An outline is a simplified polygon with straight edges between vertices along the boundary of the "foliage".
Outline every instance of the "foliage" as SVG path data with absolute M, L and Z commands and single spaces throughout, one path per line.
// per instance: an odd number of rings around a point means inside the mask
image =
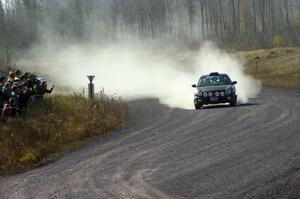
M 17 172 L 37 164 L 54 153 L 61 153 L 77 147 L 84 142 L 85 138 L 98 135 L 104 135 L 111 132 L 119 130 L 123 126 L 127 111 L 127 107 L 125 102 L 118 98 L 113 96 L 106 96 L 103 92 L 96 100 L 90 101 L 78 94 L 71 96 L 56 96 L 47 98 L 29 107 L 25 115 L 12 120 L 7 123 L 0 124 L 0 173 Z
M 281 47 L 282 45 L 282 40 L 281 36 L 277 35 L 273 38 L 273 45 L 276 47 Z

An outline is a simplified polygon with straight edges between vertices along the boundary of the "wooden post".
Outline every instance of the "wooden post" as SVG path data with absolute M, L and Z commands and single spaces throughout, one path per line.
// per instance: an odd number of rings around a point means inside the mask
M 258 71 L 258 64 L 261 59 L 258 55 L 256 58 L 255 56 L 256 63 L 256 67 L 255 72 L 257 75 Z
M 89 79 L 90 83 L 88 85 L 88 97 L 89 99 L 93 99 L 94 97 L 94 86 L 93 81 L 95 77 L 96 76 L 91 75 L 88 75 L 87 78 Z

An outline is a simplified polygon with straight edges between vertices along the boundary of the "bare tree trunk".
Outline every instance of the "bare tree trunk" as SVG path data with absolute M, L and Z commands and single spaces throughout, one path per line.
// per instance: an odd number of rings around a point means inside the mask
M 289 9 L 289 4 L 288 0 L 284 0 L 285 11 L 286 15 L 286 20 L 288 28 L 289 30 L 290 28 L 290 24 Z
M 189 35 L 192 37 L 194 36 L 193 33 L 194 17 L 194 11 L 195 7 L 194 9 L 194 4 L 193 0 L 188 0 L 188 7 L 189 23 L 189 33 L 190 31 Z
M 232 20 L 233 36 L 235 39 L 237 36 L 237 29 L 236 16 L 235 1 L 233 0 L 229 1 L 231 2 L 232 16 L 231 15 Z
M 209 29 L 209 21 L 208 14 L 207 3 L 205 0 L 204 9 L 205 15 L 205 19 L 206 23 L 205 21 L 206 29 L 206 31 L 204 32 L 208 33 Z
M 237 35 L 239 39 L 240 36 L 240 0 L 237 0 Z
M 201 10 L 201 18 L 202 32 L 202 37 L 205 38 L 205 29 L 204 14 L 204 0 L 201 0 L 200 4 Z
M 257 34 L 257 17 L 256 4 L 256 0 L 252 0 L 253 15 L 253 19 L 254 27 L 253 25 L 254 32 L 255 37 Z
M 220 36 L 222 39 L 223 35 L 223 23 L 222 16 L 223 15 L 222 11 L 223 13 L 222 9 L 221 0 L 218 0 L 218 4 L 219 16 L 219 24 Z

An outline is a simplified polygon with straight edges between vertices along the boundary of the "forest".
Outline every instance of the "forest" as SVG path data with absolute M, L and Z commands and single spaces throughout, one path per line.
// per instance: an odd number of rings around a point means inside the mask
M 19 55 L 25 53 L 31 46 L 48 38 L 57 39 L 62 39 L 71 43 L 95 43 L 100 46 L 117 41 L 125 41 L 133 39 L 141 40 L 148 39 L 177 40 L 182 41 L 191 46 L 196 46 L 205 40 L 211 40 L 223 48 L 238 49 L 238 50 L 249 49 L 268 48 L 284 46 L 299 46 L 300 20 L 300 0 L 83 0 L 1 0 L 0 5 L 0 63 L 8 65 Z

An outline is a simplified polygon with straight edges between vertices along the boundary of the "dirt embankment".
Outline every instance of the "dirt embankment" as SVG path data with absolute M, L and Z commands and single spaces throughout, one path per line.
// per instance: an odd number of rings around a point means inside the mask
M 273 49 L 267 49 L 248 51 L 243 51 L 236 53 L 245 63 L 245 68 L 247 73 L 262 81 L 263 85 L 266 86 L 283 88 L 294 89 L 300 89 L 300 48 L 277 48 Z

